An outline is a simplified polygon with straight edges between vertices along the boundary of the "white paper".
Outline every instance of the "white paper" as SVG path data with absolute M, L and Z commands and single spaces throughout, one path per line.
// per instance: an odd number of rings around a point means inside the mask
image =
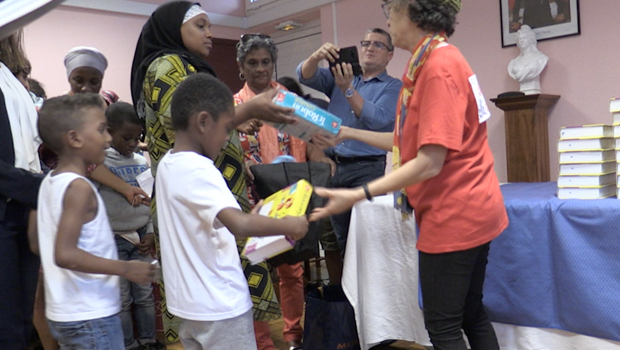
M 478 109 L 479 119 L 479 123 L 482 124 L 490 118 L 491 114 L 487 105 L 485 99 L 478 82 L 476 75 L 473 75 L 468 79 L 475 97 Z
M 154 179 L 152 175 L 151 169 L 148 169 L 137 176 L 136 175 L 136 180 L 137 180 L 139 184 L 141 189 L 145 191 L 150 198 L 152 195 L 153 188 L 154 184 Z

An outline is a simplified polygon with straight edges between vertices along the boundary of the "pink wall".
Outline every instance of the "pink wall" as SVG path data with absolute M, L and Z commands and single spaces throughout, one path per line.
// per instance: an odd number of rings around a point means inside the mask
M 619 53 L 617 34 L 620 30 L 620 23 L 615 14 L 620 7 L 618 0 L 581 1 L 581 35 L 539 42 L 539 49 L 551 58 L 541 77 L 543 93 L 562 95 L 549 118 L 550 157 L 552 181 L 557 177 L 557 156 L 556 143 L 561 126 L 595 123 L 609 123 L 611 118 L 608 108 L 609 98 L 619 96 L 620 70 L 616 61 Z M 66 52 L 73 46 L 82 45 L 95 46 L 105 53 L 110 62 L 103 87 L 116 91 L 123 100 L 130 100 L 129 83 L 129 72 L 136 42 L 146 17 L 60 7 L 25 28 L 26 49 L 33 66 L 33 77 L 44 83 L 50 96 L 58 95 L 69 89 L 62 61 Z M 502 92 L 519 89 L 518 84 L 507 75 L 506 68 L 510 60 L 518 55 L 518 47 L 501 48 L 499 10 L 499 0 L 489 1 L 467 1 L 458 17 L 459 24 L 451 42 L 459 47 L 477 74 L 482 88 L 488 99 Z M 340 0 L 336 4 L 338 42 L 342 46 L 358 44 L 367 28 L 374 27 L 387 28 L 378 0 Z M 493 116 L 488 123 L 489 141 L 496 160 L 496 169 L 501 181 L 506 181 L 505 143 L 503 113 L 488 101 Z M 324 41 L 333 41 L 332 5 L 321 7 L 321 19 Z M 392 76 L 400 77 L 409 55 L 398 49 L 387 70 Z M 248 30 L 225 27 L 213 27 L 215 37 L 235 39 Z
M 601 123 L 611 123 L 611 116 L 608 109 L 609 98 L 620 96 L 620 68 L 618 62 L 619 49 L 617 34 L 620 30 L 620 23 L 616 14 L 620 7 L 620 2 L 612 0 L 580 1 L 581 35 L 544 41 L 538 44 L 539 49 L 551 58 L 541 77 L 542 93 L 562 95 L 557 104 L 551 111 L 549 119 L 549 136 L 551 171 L 551 179 L 556 180 L 558 171 L 556 143 L 561 126 Z M 477 75 L 483 91 L 488 99 L 495 97 L 502 92 L 520 89 L 517 83 L 509 77 L 506 70 L 509 61 L 518 55 L 519 51 L 517 47 L 501 48 L 499 0 L 488 1 L 466 1 L 459 16 L 456 31 L 450 41 L 459 47 Z M 377 26 L 385 28 L 385 20 L 378 0 L 342 0 L 337 3 L 337 29 L 339 45 L 344 46 L 358 43 L 365 30 L 370 27 Z M 496 160 L 496 171 L 501 181 L 506 181 L 506 166 L 503 112 L 488 101 L 493 115 L 488 123 L 489 141 Z M 324 41 L 333 41 L 332 6 L 324 6 L 321 10 Z M 388 68 L 389 74 L 400 77 L 409 55 L 398 49 Z
M 147 17 L 66 7 L 61 6 L 24 28 L 24 39 L 27 53 L 33 67 L 32 77 L 40 81 L 44 84 L 47 94 L 51 97 L 59 95 L 69 90 L 66 73 L 63 62 L 65 56 L 69 49 L 76 46 L 94 46 L 104 53 L 108 59 L 109 65 L 104 78 L 103 88 L 115 91 L 123 101 L 131 101 L 130 84 L 130 71 L 137 40 Z M 245 30 L 234 28 L 218 26 L 213 26 L 212 31 L 216 37 L 236 40 Z

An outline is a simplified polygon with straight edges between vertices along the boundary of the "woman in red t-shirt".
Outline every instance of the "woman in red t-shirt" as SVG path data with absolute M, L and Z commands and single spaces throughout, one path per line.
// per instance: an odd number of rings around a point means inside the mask
M 386 150 L 392 150 L 394 155 L 394 171 L 357 189 L 343 190 L 316 189 L 317 194 L 330 198 L 327 207 L 315 209 L 310 219 L 314 220 L 346 210 L 356 202 L 377 195 L 395 191 L 399 209 L 405 212 L 414 208 L 419 231 L 418 239 L 420 282 L 423 296 L 425 323 L 435 349 L 467 349 L 462 336 L 462 330 L 467 336 L 472 349 L 499 349 L 495 334 L 482 303 L 482 293 L 490 241 L 506 228 L 508 221 L 497 177 L 493 169 L 494 161 L 487 140 L 486 121 L 490 115 L 475 75 L 457 48 L 447 43 L 447 39 L 454 31 L 456 16 L 461 6 L 460 0 L 385 0 L 383 6 L 394 45 L 413 53 L 404 73 L 394 133 L 379 133 L 343 127 L 335 140 L 317 139 L 316 143 L 337 143 L 344 139 L 355 139 Z M 346 67 L 347 74 L 352 74 L 350 67 Z

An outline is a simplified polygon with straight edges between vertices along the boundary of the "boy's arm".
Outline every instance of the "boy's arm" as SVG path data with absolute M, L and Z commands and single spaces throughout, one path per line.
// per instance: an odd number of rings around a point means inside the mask
M 131 204 L 135 206 L 142 204 L 148 205 L 150 199 L 146 193 L 140 187 L 132 186 L 117 176 L 105 166 L 98 166 L 91 174 L 90 178 L 98 182 L 107 186 L 124 195 Z
M 144 284 L 151 283 L 154 278 L 155 266 L 145 262 L 137 261 L 124 261 L 102 258 L 89 253 L 77 247 L 77 243 L 81 233 L 82 226 L 95 218 L 98 210 L 97 199 L 92 187 L 85 181 L 81 179 L 77 179 L 68 186 L 63 201 L 63 208 L 54 249 L 55 262 L 59 267 L 81 272 L 96 274 L 118 275 L 137 283 Z
M 296 217 L 290 216 L 279 219 L 274 219 L 269 217 L 244 213 L 240 210 L 235 208 L 225 208 L 218 213 L 217 217 L 229 230 L 234 235 L 241 238 L 250 237 L 281 235 L 285 235 L 293 239 L 298 240 L 304 237 L 308 230 L 308 221 L 306 216 Z
M 27 236 L 29 244 L 30 249 L 34 254 L 38 255 L 40 254 L 39 247 L 38 239 L 37 220 L 37 210 L 30 210 L 28 219 L 27 230 Z

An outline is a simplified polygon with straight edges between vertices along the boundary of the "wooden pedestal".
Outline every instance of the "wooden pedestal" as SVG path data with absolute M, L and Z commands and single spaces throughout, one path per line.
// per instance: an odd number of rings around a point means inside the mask
M 522 96 L 490 99 L 497 107 L 503 110 L 505 114 L 505 123 L 508 182 L 543 182 L 550 181 L 548 118 L 548 111 L 557 101 L 561 97 L 558 95 L 536 94 Z

